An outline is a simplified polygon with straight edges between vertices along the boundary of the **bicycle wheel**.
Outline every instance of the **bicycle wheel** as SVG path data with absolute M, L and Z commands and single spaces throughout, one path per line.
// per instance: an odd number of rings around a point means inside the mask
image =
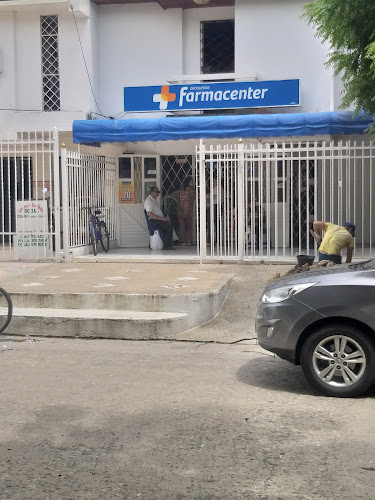
M 101 244 L 102 248 L 104 252 L 108 252 L 109 250 L 109 233 L 106 225 L 104 221 L 100 222 L 98 230 L 99 230 L 99 240 Z
M 0 334 L 6 329 L 10 322 L 12 318 L 13 306 L 12 301 L 10 296 L 4 289 L 0 288 Z
M 89 226 L 90 236 L 90 242 L 93 248 L 93 253 L 95 257 L 97 254 L 97 241 L 95 231 L 95 225 L 92 223 L 91 222 Z

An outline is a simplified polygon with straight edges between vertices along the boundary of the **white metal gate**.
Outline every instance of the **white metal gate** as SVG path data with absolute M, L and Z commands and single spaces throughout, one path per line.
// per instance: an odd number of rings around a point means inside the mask
M 63 242 L 64 254 L 68 256 L 77 249 L 86 250 L 89 246 L 88 215 L 87 207 L 95 207 L 100 208 L 101 212 L 100 218 L 105 220 L 112 241 L 117 239 L 117 171 L 115 159 L 104 156 L 67 151 L 64 147 L 61 151 L 62 175 L 63 235 Z
M 371 142 L 317 142 L 240 144 L 227 146 L 212 146 L 207 149 L 202 141 L 197 149 L 199 197 L 198 201 L 200 252 L 201 259 L 219 258 L 290 260 L 300 253 L 316 254 L 316 245 L 310 234 L 311 225 L 314 220 L 343 224 L 347 220 L 357 225 L 354 257 L 363 258 L 375 256 L 375 220 L 372 216 L 372 200 L 375 187 L 372 170 L 375 153 L 375 145 Z
M 60 199 L 58 137 L 57 132 L 24 132 L 11 139 L 0 138 L 0 260 L 21 260 L 44 261 L 61 259 L 60 244 Z

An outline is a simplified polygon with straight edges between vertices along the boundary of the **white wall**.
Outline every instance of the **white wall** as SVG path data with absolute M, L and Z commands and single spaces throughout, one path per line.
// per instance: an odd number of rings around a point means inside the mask
M 194 75 L 201 73 L 201 22 L 206 21 L 228 20 L 235 19 L 235 9 L 232 7 L 217 7 L 219 8 L 199 9 L 188 9 L 183 11 L 183 74 Z
M 99 83 L 100 105 L 104 114 L 121 116 L 124 109 L 123 92 L 124 86 L 139 86 L 164 84 L 174 75 L 182 73 L 182 9 L 170 9 L 164 10 L 157 4 L 149 4 L 135 5 L 101 5 L 98 10 L 99 32 Z
M 334 111 L 342 110 L 341 106 L 343 95 L 344 88 L 343 83 L 340 77 L 333 77 L 333 95 L 332 99 L 333 101 L 331 110 Z M 354 109 L 353 106 L 352 109 Z
M 330 111 L 331 84 L 331 72 L 324 67 L 327 49 L 314 35 L 313 29 L 307 25 L 305 20 L 300 19 L 304 0 L 290 0 L 286 2 L 278 0 L 257 1 L 241 0 L 236 0 L 236 71 L 241 73 L 254 72 L 260 74 L 260 80 L 292 79 L 299 78 L 301 87 L 301 108 L 285 108 L 284 112 L 291 112 L 304 111 L 309 112 Z
M 14 130 L 44 130 L 56 127 L 60 130 L 71 130 L 73 119 L 85 119 L 88 112 L 92 110 L 90 100 L 90 87 L 73 18 L 66 4 L 32 6 L 17 9 L 13 12 L 3 12 L 0 8 L 0 45 L 2 49 L 4 70 L 0 75 L 0 108 L 8 108 L 27 111 L 0 111 L 0 135 Z M 41 56 L 40 15 L 59 15 L 59 60 L 61 112 L 42 112 L 42 89 Z M 89 70 L 92 74 L 92 64 L 90 22 L 88 18 L 76 18 Z
M 123 110 L 123 87 L 163 84 L 176 75 L 200 73 L 200 30 L 202 21 L 235 19 L 235 35 L 236 39 L 235 58 L 236 74 L 259 74 L 261 79 L 300 78 L 302 104 L 301 108 L 275 108 L 279 112 L 320 111 L 337 110 L 341 102 L 341 82 L 332 78 L 332 71 L 324 67 L 327 49 L 314 35 L 313 30 L 300 17 L 305 0 L 236 0 L 236 6 L 199 9 L 162 9 L 157 3 L 90 6 L 90 17 L 77 18 L 87 64 L 100 110 L 96 108 L 86 71 L 73 18 L 67 3 L 43 4 L 15 8 L 14 12 L 0 8 L 0 44 L 3 54 L 3 71 L 0 75 L 0 107 L 34 110 L 25 112 L 0 111 L 0 135 L 9 130 L 46 129 L 56 127 L 60 130 L 71 130 L 73 119 L 85 119 L 88 112 L 98 111 L 106 115 L 129 118 L 138 117 L 165 116 L 161 113 L 125 114 Z M 61 81 L 61 112 L 42 112 L 40 15 L 59 14 L 60 77 Z
M 15 49 L 13 41 L 14 39 L 14 14 L 7 12 L 0 16 L 0 48 L 2 49 L 3 69 L 1 74 L 0 72 L 0 108 L 14 108 L 15 104 Z M 1 123 L 1 117 L 0 119 L 0 125 Z
M 261 80 L 299 78 L 301 83 L 301 108 L 277 108 L 278 112 L 295 112 L 304 111 L 313 112 L 337 109 L 340 102 L 338 84 L 333 85 L 331 71 L 324 66 L 328 49 L 314 35 L 314 31 L 300 17 L 305 0 L 280 1 L 276 0 L 236 0 L 236 6 L 200 9 L 163 9 L 156 4 L 122 5 L 103 5 L 98 8 L 99 74 L 99 87 L 100 103 L 104 114 L 123 117 L 123 86 L 162 85 L 175 75 L 200 73 L 201 41 L 201 21 L 235 19 L 235 65 L 237 74 L 251 75 L 258 72 Z M 126 114 L 125 118 L 163 116 L 158 113 L 149 114 Z
M 93 94 L 90 88 L 90 109 L 93 111 L 98 112 L 97 103 L 99 96 L 99 74 L 100 76 L 99 67 L 99 46 L 98 23 L 98 9 L 95 4 L 91 4 L 90 25 L 90 31 L 91 39 L 90 43 L 91 47 L 92 67 L 92 84 L 94 89 L 95 99 Z

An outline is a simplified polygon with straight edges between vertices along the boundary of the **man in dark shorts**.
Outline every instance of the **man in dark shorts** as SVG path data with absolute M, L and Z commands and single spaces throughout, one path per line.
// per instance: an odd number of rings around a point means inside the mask
M 150 189 L 150 195 L 146 199 L 144 203 L 144 208 L 150 220 L 150 224 L 156 229 L 160 231 L 160 235 L 163 241 L 164 246 L 162 250 L 175 250 L 172 246 L 173 231 L 173 227 L 168 218 L 164 216 L 157 199 L 161 191 L 156 186 Z

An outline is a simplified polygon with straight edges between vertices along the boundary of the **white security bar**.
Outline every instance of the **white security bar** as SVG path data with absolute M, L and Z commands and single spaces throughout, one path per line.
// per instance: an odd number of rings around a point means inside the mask
M 346 221 L 354 222 L 357 227 L 355 243 L 355 258 L 375 257 L 373 249 L 374 222 L 372 215 L 373 178 L 372 167 L 375 154 L 375 145 L 371 142 L 320 142 L 319 141 L 246 144 L 211 147 L 207 151 L 202 143 L 197 149 L 197 183 L 206 187 L 199 190 L 201 204 L 207 201 L 207 225 L 202 226 L 203 214 L 200 210 L 200 237 L 202 250 L 204 238 L 208 239 L 208 259 L 214 259 L 220 257 L 228 259 L 260 259 L 284 261 L 294 260 L 298 253 L 316 254 L 317 246 L 310 233 L 311 225 L 315 219 L 342 225 Z
M 65 155 L 68 181 L 69 193 L 68 201 L 69 209 L 69 244 L 70 248 L 85 246 L 89 245 L 88 222 L 88 211 L 83 208 L 91 206 L 99 207 L 102 213 L 101 216 L 105 221 L 110 234 L 110 239 L 116 239 L 117 225 L 116 193 L 117 183 L 117 172 L 115 159 L 97 155 L 89 154 L 83 154 L 71 151 L 67 151 Z
M 53 260 L 59 261 L 61 257 L 60 248 L 60 188 L 58 146 L 58 132 L 21 132 L 12 137 L 0 139 L 0 260 L 48 261 Z

